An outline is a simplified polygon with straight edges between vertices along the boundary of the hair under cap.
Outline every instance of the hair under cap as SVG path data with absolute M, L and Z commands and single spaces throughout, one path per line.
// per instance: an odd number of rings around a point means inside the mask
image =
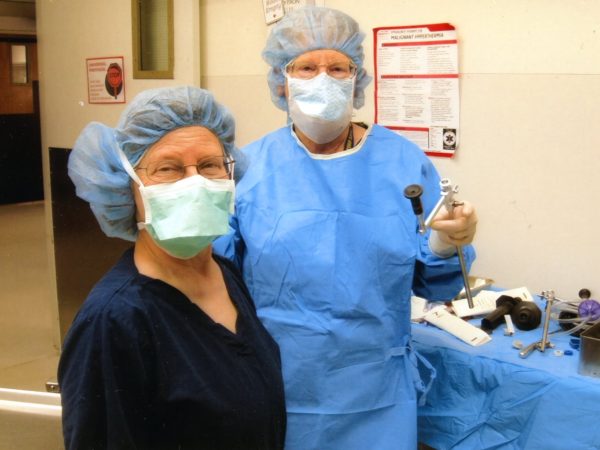
M 357 22 L 345 13 L 331 8 L 308 6 L 291 11 L 273 27 L 269 36 L 262 54 L 263 58 L 271 67 L 268 74 L 268 82 L 271 92 L 272 101 L 278 108 L 287 111 L 288 107 L 284 91 L 285 81 L 285 66 L 291 61 L 300 55 L 309 51 L 320 49 L 331 49 L 339 51 L 348 56 L 357 67 L 354 98 L 354 108 L 361 108 L 364 104 L 364 89 L 371 80 L 363 67 L 364 59 L 364 53 L 362 45 L 365 35 L 360 30 Z
M 231 155 L 237 152 L 234 145 L 235 125 L 233 117 L 225 107 L 217 103 L 210 92 L 196 87 L 185 86 L 146 90 L 137 95 L 121 116 L 116 129 L 93 121 L 85 127 L 76 141 L 68 161 L 68 173 L 76 188 L 76 194 L 88 202 L 104 233 L 108 236 L 134 241 L 138 232 L 135 221 L 135 204 L 129 176 L 123 166 L 119 156 L 119 148 L 132 166 L 136 165 L 150 147 L 166 134 L 176 129 L 188 126 L 201 126 L 213 131 L 223 146 L 226 154 Z

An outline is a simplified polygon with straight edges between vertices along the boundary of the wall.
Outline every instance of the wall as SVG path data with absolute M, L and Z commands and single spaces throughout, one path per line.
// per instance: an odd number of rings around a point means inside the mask
M 199 43 L 200 39 L 199 2 L 192 0 L 178 0 L 174 2 L 175 56 L 174 80 L 132 80 L 131 2 L 122 0 L 108 0 L 101 2 L 90 0 L 37 0 L 36 5 L 42 134 L 42 139 L 46 211 L 52 211 L 49 148 L 71 148 L 82 128 L 91 121 L 99 121 L 111 126 L 115 126 L 120 114 L 126 105 L 89 105 L 87 99 L 86 58 L 124 56 L 126 98 L 128 102 L 140 91 L 150 88 L 171 85 L 200 85 L 200 73 Z M 53 227 L 51 214 L 47 214 L 47 241 L 53 291 L 56 292 L 56 273 L 54 257 Z M 58 325 L 55 346 L 61 341 Z M 58 324 L 57 310 L 53 322 Z
M 600 171 L 600 159 L 595 154 L 600 145 L 596 122 L 600 114 L 600 30 L 600 2 L 589 0 L 526 0 L 482 1 L 456 0 L 451 3 L 434 0 L 379 0 L 374 7 L 357 0 L 325 0 L 327 6 L 339 8 L 358 18 L 366 36 L 367 69 L 372 72 L 372 27 L 447 22 L 456 25 L 460 41 L 461 93 L 461 148 L 453 160 L 433 159 L 439 171 L 461 186 L 460 196 L 477 204 L 480 222 L 476 243 L 479 256 L 471 273 L 494 278 L 498 285 L 509 287 L 528 286 L 533 292 L 554 287 L 560 297 L 575 297 L 579 288 L 587 286 L 600 297 L 600 240 L 596 232 L 600 214 L 596 207 L 600 191 L 593 180 Z M 37 1 L 37 8 L 43 147 L 71 147 L 80 129 L 92 119 L 115 125 L 123 106 L 87 105 L 85 62 L 86 57 L 124 55 L 127 99 L 146 88 L 174 84 L 203 84 L 234 112 L 238 120 L 238 144 L 244 144 L 285 123 L 285 114 L 271 104 L 265 79 L 267 67 L 259 56 L 268 32 L 259 0 L 176 0 L 175 5 L 175 80 L 131 80 L 130 2 L 111 0 L 102 3 L 91 0 Z M 373 84 L 367 90 L 367 104 L 355 115 L 358 120 L 373 121 Z M 44 153 L 44 171 L 48 174 L 48 157 Z
M 71 0 L 53 1 L 43 0 L 37 2 L 37 20 L 39 55 L 41 103 L 43 127 L 44 147 L 63 147 L 70 148 L 83 127 L 92 120 L 104 122 L 108 125 L 115 125 L 125 105 L 89 105 L 87 99 L 86 58 L 97 57 L 123 56 L 125 64 L 125 85 L 127 102 L 142 90 L 155 87 L 188 84 L 199 84 L 200 79 L 198 2 L 193 0 L 178 0 L 174 2 L 175 44 L 175 67 L 173 80 L 132 80 L 131 10 L 130 1 L 110 0 L 99 2 L 92 0 Z
M 453 160 L 433 159 L 439 171 L 461 187 L 460 198 L 469 199 L 477 206 L 480 221 L 476 241 L 478 257 L 471 273 L 493 278 L 499 286 L 514 287 L 527 286 L 534 292 L 554 288 L 558 297 L 575 298 L 580 287 L 587 287 L 600 298 L 600 240 L 598 233 L 600 191 L 595 182 L 600 172 L 598 120 L 600 112 L 600 3 L 593 0 L 506 0 L 502 1 L 380 0 L 371 4 L 357 0 L 325 0 L 326 6 L 342 9 L 357 19 L 366 34 L 366 68 L 373 73 L 372 28 L 382 26 L 450 22 L 458 29 L 461 76 L 461 147 Z M 263 18 L 260 1 L 234 0 L 202 0 L 201 5 L 202 29 L 202 83 L 233 111 L 238 120 L 238 143 L 242 145 L 285 123 L 285 114 L 275 108 L 270 101 L 265 75 L 267 68 L 259 56 L 268 32 Z M 355 116 L 360 120 L 373 122 L 373 87 L 366 91 L 367 103 Z

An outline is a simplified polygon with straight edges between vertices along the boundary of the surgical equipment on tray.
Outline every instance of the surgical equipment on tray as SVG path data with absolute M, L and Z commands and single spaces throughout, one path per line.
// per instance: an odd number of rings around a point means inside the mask
M 481 328 L 487 332 L 491 332 L 500 324 L 505 321 L 504 316 L 508 314 L 518 329 L 527 331 L 537 328 L 541 321 L 541 311 L 534 302 L 528 301 L 524 301 L 520 298 L 506 295 L 502 295 L 496 301 L 496 309 L 484 317 L 481 322 Z
M 546 299 L 545 315 L 542 339 L 531 344 L 525 347 L 518 353 L 521 358 L 525 358 L 530 355 L 532 351 L 537 349 L 541 352 L 544 352 L 546 348 L 553 348 L 553 344 L 549 340 L 548 336 L 549 324 L 551 312 L 552 304 L 555 300 L 555 296 L 554 291 L 550 290 L 546 291 L 543 291 L 541 295 Z
M 423 208 L 421 200 L 421 195 L 423 194 L 423 190 L 421 186 L 417 184 L 413 184 L 406 187 L 404 191 L 405 197 L 411 201 L 413 210 L 419 222 L 418 232 L 424 234 L 427 227 L 429 227 L 434 218 L 444 205 L 450 214 L 454 207 L 462 204 L 461 202 L 455 201 L 453 197 L 458 191 L 458 186 L 453 186 L 449 179 L 445 178 L 440 181 L 440 190 L 441 188 L 440 198 L 433 209 L 425 220 L 423 216 Z M 459 260 L 464 286 L 466 298 L 470 309 L 474 307 L 472 295 L 470 288 L 467 269 L 463 252 L 461 246 L 455 246 Z
M 583 375 L 596 377 L 600 377 L 600 321 L 597 321 L 594 326 L 592 326 L 581 333 L 581 345 L 578 372 Z
M 578 292 L 579 299 L 571 301 L 560 300 L 557 306 L 558 314 L 557 320 L 560 326 L 563 330 L 567 331 L 575 336 L 579 336 L 581 332 L 590 327 L 600 318 L 600 303 L 596 300 L 591 299 L 591 293 L 588 289 L 584 288 Z M 574 330 L 575 326 L 578 329 Z
M 553 290 L 549 290 L 541 292 L 541 297 L 546 299 L 544 326 L 543 336 L 541 340 L 535 342 L 524 348 L 518 354 L 523 358 L 527 357 L 533 350 L 537 349 L 543 352 L 546 347 L 552 348 L 553 346 L 547 336 L 554 335 L 568 334 L 576 336 L 592 327 L 600 322 L 600 312 L 598 302 L 589 298 L 590 294 L 586 288 L 579 291 L 580 300 L 568 301 L 557 298 Z M 549 332 L 549 327 L 550 319 L 556 320 L 561 327 L 553 331 Z M 552 312 L 553 309 L 560 313 Z

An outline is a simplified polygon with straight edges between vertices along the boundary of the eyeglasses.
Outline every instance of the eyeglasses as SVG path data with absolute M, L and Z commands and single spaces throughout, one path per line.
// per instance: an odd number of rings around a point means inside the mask
M 316 64 L 312 62 L 292 61 L 285 67 L 286 73 L 293 78 L 306 79 L 311 79 L 317 76 L 320 72 L 319 67 L 325 67 L 328 75 L 334 78 L 342 80 L 351 78 L 355 76 L 358 68 L 351 62 L 336 62 L 328 64 Z
M 138 167 L 134 170 L 145 170 L 148 178 L 152 181 L 159 183 L 177 182 L 185 177 L 185 167 L 196 167 L 197 173 L 202 176 L 209 179 L 221 179 L 232 178 L 235 160 L 228 156 L 216 156 L 200 160 L 197 164 L 189 165 L 182 165 L 179 161 L 171 160 L 163 160 L 149 163 L 146 167 Z

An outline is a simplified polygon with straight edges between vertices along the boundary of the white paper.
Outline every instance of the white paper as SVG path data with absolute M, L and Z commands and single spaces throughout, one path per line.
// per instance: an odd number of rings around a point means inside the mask
M 459 87 L 458 56 L 456 32 L 451 24 L 432 24 L 419 26 L 383 27 L 375 29 L 375 89 L 376 101 L 375 122 L 392 129 L 415 143 L 430 155 L 451 157 L 458 147 L 459 133 Z
M 469 276 L 469 284 L 472 295 L 476 294 L 483 289 L 488 288 L 492 286 L 494 282 L 491 278 L 482 278 L 471 276 Z M 466 298 L 466 293 L 464 287 L 463 287 L 460 292 L 456 297 L 456 299 Z
M 283 0 L 283 2 L 285 13 L 287 13 L 293 10 L 306 6 L 324 6 L 324 0 Z
M 428 322 L 440 328 L 458 338 L 469 345 L 476 346 L 482 345 L 492 340 L 490 336 L 482 330 L 467 322 L 453 315 L 444 307 L 439 307 L 433 309 L 424 316 L 424 319 Z
M 496 300 L 503 295 L 507 295 L 513 297 L 518 297 L 525 301 L 534 301 L 533 297 L 526 287 L 517 288 L 503 291 L 497 291 L 483 290 L 473 297 L 474 308 L 469 308 L 467 299 L 463 299 L 452 301 L 452 308 L 455 314 L 459 317 L 475 316 L 488 314 L 496 309 Z
M 424 298 L 416 296 L 411 296 L 411 321 L 419 321 L 423 320 L 424 315 L 428 312 L 428 300 Z
M 281 19 L 284 15 L 284 8 L 282 0 L 263 0 L 263 6 L 266 24 L 271 24 Z

